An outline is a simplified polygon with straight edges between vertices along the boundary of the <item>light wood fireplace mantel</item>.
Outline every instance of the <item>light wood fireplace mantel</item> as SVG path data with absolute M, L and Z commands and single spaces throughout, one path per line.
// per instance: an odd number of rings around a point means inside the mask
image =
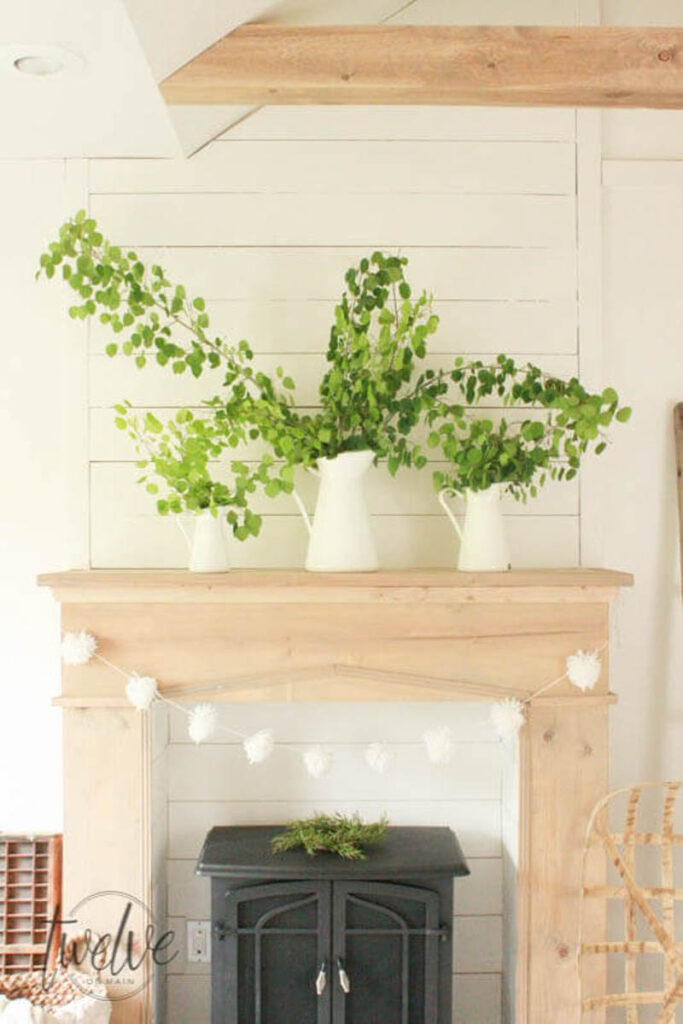
M 115 664 L 156 678 L 163 693 L 178 699 L 361 701 L 366 700 L 492 700 L 505 695 L 526 696 L 564 672 L 567 655 L 604 646 L 609 638 L 609 607 L 618 589 L 633 582 L 628 574 L 603 570 L 579 569 L 475 574 L 430 570 L 340 575 L 256 571 L 204 576 L 182 572 L 72 572 L 41 576 L 39 583 L 51 587 L 61 603 L 64 630 L 86 629 L 97 637 L 100 653 Z M 607 650 L 602 651 L 603 672 L 594 692 L 583 694 L 564 681 L 531 704 L 520 738 L 518 804 L 515 958 L 516 1024 L 574 1024 L 578 1018 L 575 954 L 583 838 L 590 811 L 607 790 L 609 682 Z M 97 660 L 81 667 L 64 667 L 60 703 L 64 709 L 65 802 L 65 905 L 102 888 L 118 888 L 150 900 L 153 884 L 149 719 L 126 704 L 121 676 Z M 113 1024 L 151 1021 L 150 999 L 142 998 L 117 1004 Z

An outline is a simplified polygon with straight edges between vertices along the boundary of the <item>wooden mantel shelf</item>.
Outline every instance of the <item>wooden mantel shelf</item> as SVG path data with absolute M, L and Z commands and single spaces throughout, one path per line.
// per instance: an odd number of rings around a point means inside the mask
M 518 602 L 610 601 L 618 588 L 631 586 L 634 578 L 628 573 L 610 570 L 578 568 L 572 569 L 516 570 L 510 572 L 468 573 L 437 569 L 384 571 L 374 573 L 322 574 L 300 571 L 250 570 L 216 574 L 202 574 L 180 571 L 73 571 L 40 575 L 39 585 L 51 587 L 61 602 L 116 603 L 130 602 L 141 603 L 290 603 L 320 601 L 327 603 L 385 603 L 408 601 L 438 602 L 446 599 L 450 602 Z

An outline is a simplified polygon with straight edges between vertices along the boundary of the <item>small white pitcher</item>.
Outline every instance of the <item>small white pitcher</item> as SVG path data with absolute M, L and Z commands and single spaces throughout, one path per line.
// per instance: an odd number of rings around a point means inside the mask
M 318 459 L 319 472 L 311 470 L 321 479 L 314 517 L 312 523 L 298 493 L 292 492 L 310 534 L 305 568 L 310 571 L 329 572 L 368 572 L 378 569 L 378 560 L 364 493 L 364 477 L 375 457 L 372 451 L 344 452 L 333 458 Z
M 225 518 L 220 514 L 215 517 L 210 510 L 205 510 L 194 516 L 194 527 L 191 536 L 178 516 L 176 522 L 186 541 L 189 553 L 188 569 L 193 572 L 224 572 L 230 569 L 226 532 Z
M 453 496 L 457 493 L 447 488 L 439 493 L 439 500 L 460 539 L 460 547 L 457 568 L 462 571 L 505 571 L 511 568 L 509 551 L 501 509 L 502 488 L 500 484 L 493 484 L 484 491 L 465 491 L 466 507 L 464 527 L 462 528 L 446 500 L 447 496 Z

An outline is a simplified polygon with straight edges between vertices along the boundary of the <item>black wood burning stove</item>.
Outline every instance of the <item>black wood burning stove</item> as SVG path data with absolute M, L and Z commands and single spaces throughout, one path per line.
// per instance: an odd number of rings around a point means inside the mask
M 212 1024 L 451 1024 L 453 877 L 470 874 L 455 835 L 447 828 L 389 828 L 382 843 L 372 849 L 365 861 L 349 862 L 327 854 L 312 859 L 303 852 L 272 854 L 270 841 L 280 827 L 219 827 L 208 834 L 197 864 L 197 873 L 212 877 Z

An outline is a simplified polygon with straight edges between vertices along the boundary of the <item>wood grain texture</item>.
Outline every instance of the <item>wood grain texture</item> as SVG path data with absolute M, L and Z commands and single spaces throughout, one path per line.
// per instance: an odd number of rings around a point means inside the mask
M 86 897 L 113 890 L 127 894 L 149 906 L 151 883 L 149 796 L 150 748 L 146 718 L 130 707 L 113 709 L 70 709 L 63 712 L 64 783 L 64 839 L 63 906 L 65 918 Z M 137 994 L 113 1003 L 112 1024 L 146 1024 L 151 1021 L 150 989 L 146 987 Z M 87 921 L 97 934 L 112 932 L 111 906 L 96 900 L 87 909 Z M 137 935 L 143 935 L 145 924 L 135 904 L 131 916 L 131 926 Z M 150 964 L 147 960 L 139 967 L 143 977 L 150 979 Z
M 494 604 L 499 599 L 514 601 L 526 600 L 546 602 L 561 601 L 610 601 L 618 587 L 629 587 L 634 583 L 631 574 L 607 569 L 571 568 L 477 573 L 435 569 L 366 573 L 309 573 L 305 571 L 259 571 L 206 574 L 183 571 L 95 571 L 79 570 L 43 574 L 38 577 L 39 585 L 51 588 L 62 602 L 128 602 L 134 593 L 135 600 L 159 603 L 199 600 L 203 602 L 285 603 L 323 599 L 327 602 L 355 603 L 408 601 L 414 602 L 472 601 L 474 590 Z
M 609 26 L 556 27 L 374 25 L 370 26 L 279 26 L 251 24 L 236 29 L 165 80 L 160 89 L 169 104 L 401 104 L 575 106 L 683 108 L 683 28 L 625 28 Z
M 576 963 L 582 869 L 583 841 L 593 807 L 606 793 L 608 780 L 608 711 L 606 707 L 555 708 L 531 705 L 527 726 L 521 735 L 524 748 L 522 785 L 524 790 L 520 827 L 523 840 L 519 879 L 518 950 L 518 989 L 517 1024 L 574 1024 L 578 1018 Z
M 574 226 L 574 204 L 570 195 L 492 194 L 452 194 L 446 202 L 443 196 L 427 193 L 405 193 L 401 203 L 401 217 L 397 217 L 397 198 L 392 193 L 373 193 L 362 199 L 350 193 L 336 193 L 333 201 L 323 193 L 193 192 L 179 197 L 171 193 L 98 195 L 91 197 L 91 212 L 107 235 L 131 246 L 191 246 L 300 247 L 323 246 L 339 240 L 354 248 L 401 248 L 409 246 L 474 246 L 559 247 L 571 245 Z

